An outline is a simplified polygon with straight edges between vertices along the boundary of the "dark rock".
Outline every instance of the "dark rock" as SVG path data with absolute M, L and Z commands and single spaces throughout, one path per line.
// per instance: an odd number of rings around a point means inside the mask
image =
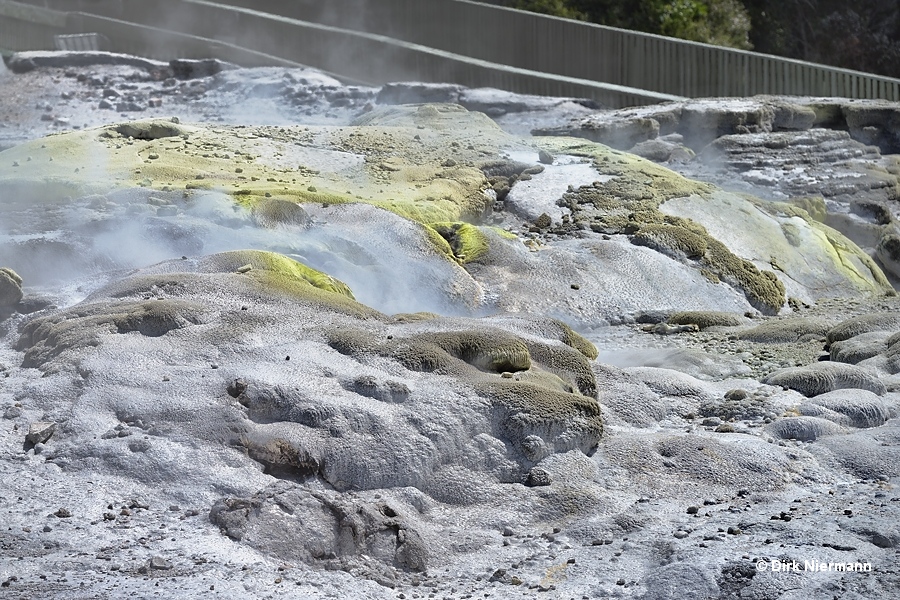
M 96 65 L 109 65 L 130 66 L 147 70 L 158 68 L 164 63 L 129 55 L 98 51 L 60 51 L 54 52 L 42 51 L 28 52 L 17 52 L 5 61 L 8 68 L 15 73 L 24 73 L 39 68 L 53 68 L 84 67 Z M 79 80 L 83 74 L 79 74 Z
M 243 394 L 247 389 L 248 385 L 246 381 L 241 378 L 237 378 L 228 384 L 226 391 L 232 398 L 237 398 Z
M 551 483 L 551 476 L 545 469 L 538 467 L 534 467 L 529 472 L 525 481 L 525 485 L 532 487 L 549 486 Z
M 140 439 L 133 440 L 128 443 L 128 447 L 131 452 L 142 453 L 148 451 L 152 446 L 149 440 L 142 438 Z
M 876 249 L 876 255 L 883 268 L 895 277 L 900 278 L 900 234 L 896 233 L 890 233 L 883 236 L 880 240 Z
M 775 415 L 764 397 L 749 396 L 745 390 L 730 390 L 722 400 L 705 401 L 700 407 L 700 415 L 709 418 L 703 421 L 705 426 L 709 420 L 711 425 L 719 425 L 720 423 L 713 423 L 712 419 L 721 419 L 728 420 L 733 419 L 742 420 Z
M 900 115 L 896 103 L 884 101 L 873 101 L 862 103 L 847 103 L 842 106 L 843 115 L 851 136 L 862 143 L 879 146 L 882 152 L 889 154 L 896 153 L 900 148 L 896 134 L 900 126 Z
M 376 99 L 377 103 L 390 105 L 401 104 L 436 103 L 455 103 L 459 102 L 459 96 L 464 87 L 456 84 L 440 84 L 399 82 L 386 84 L 380 90 Z
M 492 583 L 492 582 L 496 582 L 507 583 L 509 579 L 506 569 L 497 569 L 491 576 L 488 581 Z
M 655 162 L 667 162 L 679 145 L 659 139 L 653 139 L 640 142 L 631 148 L 629 152 Z
M 732 389 L 725 393 L 724 397 L 728 400 L 735 401 L 741 401 L 746 399 L 750 395 L 747 391 L 743 389 Z
M 30 424 L 28 432 L 26 436 L 26 441 L 34 445 L 46 442 L 54 434 L 56 427 L 56 423 L 52 422 L 35 422 Z
M 551 217 L 547 213 L 543 213 L 534 221 L 534 226 L 539 229 L 546 229 L 550 227 L 552 223 Z
M 224 70 L 228 70 L 236 68 L 236 66 L 216 59 L 204 59 L 200 60 L 186 59 L 175 59 L 170 61 L 169 66 L 175 78 L 184 80 L 207 77 L 217 74 Z
M 121 102 L 116 105 L 116 112 L 140 112 L 144 111 L 144 107 L 140 105 L 135 102 L 130 101 L 128 102 Z

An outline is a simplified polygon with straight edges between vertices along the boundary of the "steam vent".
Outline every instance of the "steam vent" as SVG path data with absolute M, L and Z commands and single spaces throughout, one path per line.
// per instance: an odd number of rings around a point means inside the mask
M 296 64 L 240 67 L 225 59 L 157 61 L 113 52 L 9 52 L 0 79 L 0 596 L 14 598 L 592 598 L 679 599 L 896 598 L 900 585 L 900 226 L 900 102 L 801 96 L 655 100 L 620 109 L 585 97 L 538 96 L 444 82 L 363 82 Z

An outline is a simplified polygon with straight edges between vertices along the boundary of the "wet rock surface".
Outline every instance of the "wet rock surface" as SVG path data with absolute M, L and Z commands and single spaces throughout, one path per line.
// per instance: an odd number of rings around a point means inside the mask
M 361 89 L 308 69 L 239 69 L 214 61 L 102 65 L 90 56 L 42 64 L 0 75 L 0 136 L 10 148 L 0 159 L 0 469 L 0 577 L 4 593 L 55 598 L 90 595 L 354 598 L 686 597 L 834 597 L 893 598 L 900 581 L 896 560 L 900 470 L 900 301 L 891 288 L 895 105 L 819 99 L 712 100 L 610 112 L 584 102 L 412 83 Z M 529 128 L 560 135 L 521 137 Z
M 565 125 L 535 129 L 537 135 L 573 135 L 630 151 L 667 166 L 690 177 L 714 183 L 726 189 L 753 194 L 766 199 L 787 200 L 809 212 L 813 218 L 842 232 L 875 259 L 891 278 L 895 278 L 896 252 L 890 250 L 896 245 L 898 209 L 896 187 L 900 171 L 897 166 L 897 106 L 891 102 L 816 98 L 780 98 L 761 96 L 756 98 L 724 100 L 695 100 L 652 107 L 605 112 L 574 118 Z

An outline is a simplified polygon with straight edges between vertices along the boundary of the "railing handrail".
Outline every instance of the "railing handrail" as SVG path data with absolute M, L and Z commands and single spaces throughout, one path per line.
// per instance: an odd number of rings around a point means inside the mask
M 369 50 L 392 48 L 413 68 L 406 78 L 434 82 L 434 74 L 446 74 L 447 81 L 473 86 L 487 85 L 527 93 L 590 97 L 615 107 L 691 97 L 774 95 L 836 96 L 900 100 L 900 80 L 797 60 L 553 17 L 470 0 L 299 0 L 288 2 L 273 0 L 176 0 L 150 3 L 133 0 L 0 0 L 0 6 L 32 7 L 33 11 L 78 7 L 89 13 L 112 18 L 133 12 L 141 24 L 189 33 L 186 22 L 165 24 L 167 13 L 188 9 L 194 17 L 206 11 L 224 25 L 218 30 L 210 30 L 206 19 L 198 20 L 206 38 L 233 42 L 237 35 L 253 51 L 255 41 L 229 28 L 234 19 L 223 14 L 243 14 L 243 19 L 284 32 L 279 23 L 330 33 L 332 39 L 351 40 Z M 321 58 L 330 65 L 310 64 L 340 74 L 340 64 Z M 378 71 L 374 55 L 361 58 Z M 295 62 L 305 62 L 296 56 L 281 56 Z M 398 69 L 383 70 L 396 76 Z
M 764 94 L 900 99 L 900 79 L 782 57 L 549 16 L 471 0 L 295 0 L 289 3 L 276 0 L 222 0 L 223 4 L 253 8 L 257 10 L 369 32 L 384 34 L 403 40 L 514 67 L 690 97 L 745 96 Z M 549 50 L 534 51 L 537 42 Z

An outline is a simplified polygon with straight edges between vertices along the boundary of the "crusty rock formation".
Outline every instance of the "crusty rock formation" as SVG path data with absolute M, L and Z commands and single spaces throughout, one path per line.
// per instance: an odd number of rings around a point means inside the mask
M 595 114 L 591 119 L 627 144 L 621 151 L 571 134 L 522 138 L 495 124 L 556 121 L 576 104 L 446 86 L 356 87 L 302 69 L 196 71 L 192 80 L 157 80 L 133 67 L 99 68 L 83 80 L 61 72 L 51 113 L 121 94 L 136 105 L 159 93 L 176 118 L 148 106 L 149 118 L 121 123 L 113 110 L 84 110 L 86 126 L 0 151 L 0 261 L 25 280 L 0 270 L 15 298 L 0 326 L 0 496 L 6 506 L 1 546 L 0 578 L 11 593 L 44 597 L 127 595 L 347 598 L 527 596 L 672 598 L 689 589 L 708 597 L 831 597 L 837 592 L 889 599 L 898 585 L 895 485 L 900 481 L 900 301 L 890 287 L 890 229 L 895 225 L 890 107 L 825 100 L 778 99 L 716 100 Z M 782 560 L 872 563 L 875 572 L 775 573 L 756 568 Z M 336 112 L 315 122 L 301 115 L 325 106 Z M 39 68 L 3 83 L 38 83 Z M 272 118 L 268 125 L 235 116 L 240 102 L 254 119 Z M 392 105 L 419 94 L 424 104 Z M 224 122 L 202 123 L 208 112 Z
M 22 278 L 14 271 L 8 268 L 0 268 L 0 308 L 6 308 L 14 306 L 22 299 L 23 295 L 22 288 Z

